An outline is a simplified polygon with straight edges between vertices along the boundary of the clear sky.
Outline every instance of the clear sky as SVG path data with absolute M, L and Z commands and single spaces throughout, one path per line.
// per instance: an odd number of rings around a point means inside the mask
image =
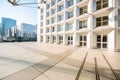
M 17 24 L 24 23 L 26 23 L 36 25 L 37 23 L 37 5 L 32 5 L 18 6 L 13 6 L 6 0 L 0 0 L 0 23 L 1 21 L 1 17 L 5 17 L 10 18 L 17 20 Z M 22 0 L 19 2 L 23 3 L 21 2 L 23 1 L 30 2 L 28 1 L 34 2 L 38 0 Z M 31 7 L 26 7 L 26 6 L 30 6 Z

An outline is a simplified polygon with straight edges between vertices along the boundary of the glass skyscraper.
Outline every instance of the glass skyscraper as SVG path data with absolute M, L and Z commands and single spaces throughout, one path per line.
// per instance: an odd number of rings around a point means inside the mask
M 32 41 L 36 41 L 36 35 L 37 37 L 36 33 L 36 29 L 37 29 L 35 25 L 28 24 L 26 23 L 22 23 L 22 27 L 20 28 L 22 28 L 22 32 L 21 36 L 23 37 L 23 41 L 27 41 L 25 40 Z
M 9 34 L 10 30 L 9 32 L 10 28 L 17 26 L 16 25 L 16 20 L 8 18 L 3 17 L 1 21 L 2 21 L 2 35 L 6 37 L 10 35 Z

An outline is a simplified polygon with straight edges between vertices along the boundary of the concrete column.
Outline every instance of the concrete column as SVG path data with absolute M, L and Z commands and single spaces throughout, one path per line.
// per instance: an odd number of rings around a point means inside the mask
M 120 9 L 118 9 L 120 2 L 119 0 L 115 0 L 114 2 L 115 4 L 115 8 L 116 6 L 115 11 L 115 16 L 116 14 L 115 19 L 115 50 L 113 51 L 120 51 L 120 42 L 119 44 L 120 40 L 120 30 L 119 32 L 118 27 L 120 27 L 120 22 L 119 24 L 120 18 Z
M 63 45 L 66 45 L 66 40 L 67 42 L 66 38 L 66 34 L 64 32 L 63 37 Z
M 97 40 L 96 42 L 97 38 L 96 40 L 96 35 L 97 34 L 93 33 L 93 29 L 95 28 L 96 24 L 96 19 L 93 15 L 92 12 L 93 14 L 96 10 L 96 1 L 94 0 L 90 0 L 88 4 L 88 12 L 90 15 L 88 19 L 88 20 L 87 24 L 88 23 L 87 25 L 89 30 L 90 30 L 88 34 L 87 35 L 87 47 L 90 48 L 96 48 L 96 44 Z
M 60 43 L 59 42 L 59 37 L 60 36 L 56 35 L 56 44 Z
M 66 5 L 66 0 L 64 0 L 64 22 L 63 27 L 64 25 L 63 30 L 63 45 L 66 45 L 66 33 L 65 35 L 66 27 L 65 21 L 66 19 L 66 11 L 65 13 Z
M 118 46 L 119 47 L 120 46 L 116 43 L 118 43 L 119 37 L 117 35 L 120 33 L 117 31 L 118 23 L 118 13 L 117 4 L 118 4 L 117 0 L 110 0 L 109 3 L 109 7 L 115 7 L 115 9 L 110 13 L 108 17 L 109 17 L 109 24 L 113 29 L 108 35 L 108 50 L 116 51 L 118 49 L 119 50 Z
M 78 12 L 77 9 L 77 5 L 76 7 L 77 3 L 76 5 L 77 1 L 78 0 L 74 0 L 74 17 L 73 30 L 74 30 L 73 37 L 73 46 L 79 46 L 79 35 L 76 33 L 77 29 L 77 18 L 76 20 Z

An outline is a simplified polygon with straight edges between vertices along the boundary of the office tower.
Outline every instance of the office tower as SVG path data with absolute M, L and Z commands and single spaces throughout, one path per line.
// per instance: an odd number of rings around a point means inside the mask
M 104 49 L 114 51 L 120 51 L 120 42 L 119 44 L 120 38 L 120 0 L 46 0 L 46 2 L 45 2 L 42 0 L 41 1 L 41 4 L 39 4 L 40 9 L 38 11 L 38 19 L 37 38 L 38 36 L 37 41 L 40 42 L 47 43 L 51 43 L 67 45 L 71 45 L 81 47 L 93 48 Z M 40 3 L 40 0 L 38 0 L 39 1 Z

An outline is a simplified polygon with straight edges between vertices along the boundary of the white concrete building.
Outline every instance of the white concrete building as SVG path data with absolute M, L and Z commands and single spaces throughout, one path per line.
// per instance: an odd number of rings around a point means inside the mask
M 79 46 L 81 47 L 96 48 L 105 49 L 115 51 L 120 51 L 120 0 L 46 0 L 46 2 L 44 3 L 39 4 L 40 9 L 38 11 L 38 16 L 39 14 L 38 21 L 38 27 L 37 31 L 38 37 L 37 41 L 40 42 L 47 43 L 51 43 L 67 45 Z M 41 2 L 45 2 L 42 0 L 41 0 Z

